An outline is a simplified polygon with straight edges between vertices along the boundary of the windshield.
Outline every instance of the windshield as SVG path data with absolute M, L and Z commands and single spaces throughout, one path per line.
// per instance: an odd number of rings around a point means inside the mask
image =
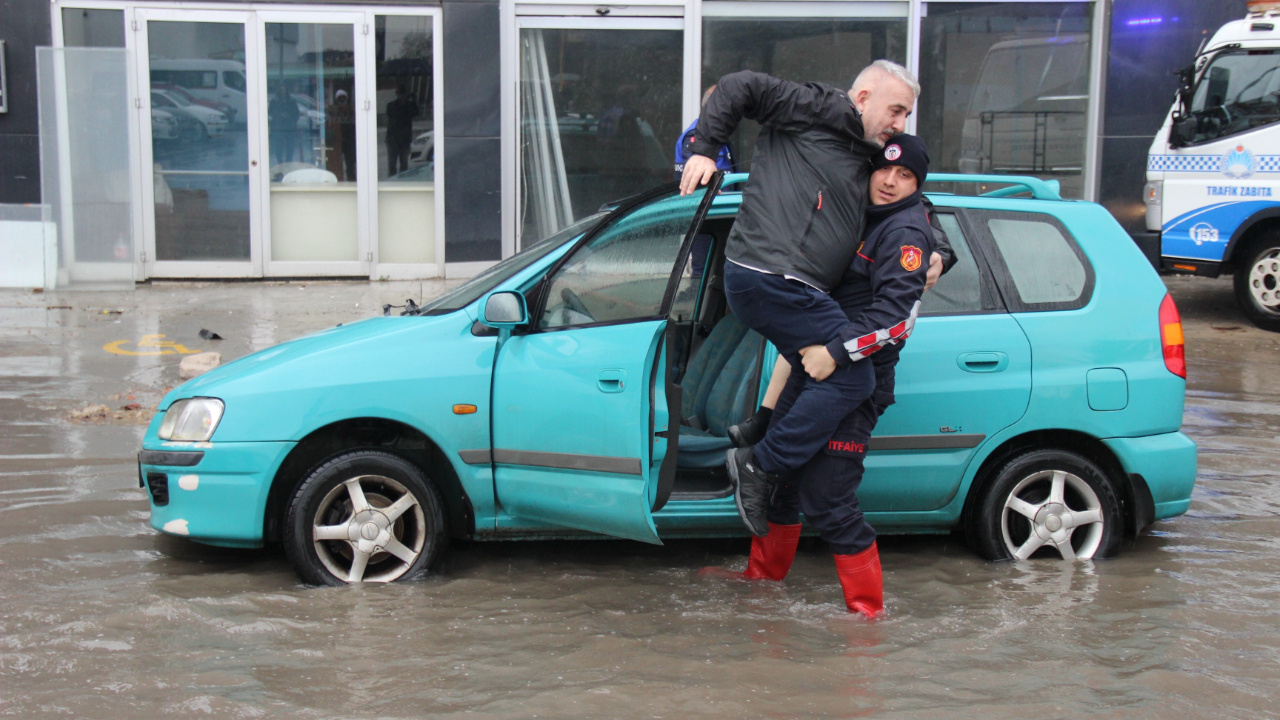
M 609 213 L 597 213 L 574 223 L 559 232 L 541 240 L 493 266 L 462 285 L 423 305 L 419 314 L 438 315 L 453 312 L 470 304 L 489 292 L 510 277 L 530 266 L 563 245 L 594 228 Z
M 1191 105 L 1191 114 L 1196 120 L 1196 130 L 1193 142 L 1203 142 L 1243 132 L 1280 120 L 1280 50 L 1272 49 L 1238 50 L 1217 55 L 1202 74 L 1194 93 Z

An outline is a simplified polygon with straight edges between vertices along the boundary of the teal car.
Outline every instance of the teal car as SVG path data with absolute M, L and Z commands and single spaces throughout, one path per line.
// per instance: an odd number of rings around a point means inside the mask
M 615 537 L 660 544 L 664 539 L 746 535 L 723 466 L 728 427 L 755 412 L 775 359 L 773 348 L 729 314 L 723 292 L 724 243 L 740 203 L 745 175 L 717 176 L 711 187 L 683 199 L 670 184 L 591 217 L 504 260 L 460 287 L 400 315 L 363 319 L 257 352 L 182 384 L 165 398 L 143 441 L 139 462 L 155 530 L 212 545 L 246 547 L 279 544 L 303 581 L 315 584 L 397 580 L 421 575 L 434 565 L 452 537 L 480 540 Z M 1186 381 L 1181 323 L 1159 277 L 1109 214 L 1097 204 L 1061 200 L 1054 186 L 1032 178 L 931 175 L 930 181 L 983 181 L 1003 188 L 983 196 L 930 195 L 960 262 L 925 296 L 922 315 L 898 365 L 897 398 L 875 430 L 859 495 L 869 519 L 881 533 L 964 533 L 977 553 L 992 559 L 1105 557 L 1152 522 L 1187 511 L 1196 472 L 1196 445 L 1180 432 Z

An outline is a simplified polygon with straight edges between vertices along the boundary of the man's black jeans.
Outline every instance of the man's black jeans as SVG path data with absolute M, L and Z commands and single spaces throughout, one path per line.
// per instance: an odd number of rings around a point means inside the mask
M 770 427 L 764 439 L 755 446 L 754 456 L 758 466 L 766 472 L 785 475 L 801 467 L 826 445 L 842 420 L 872 394 L 875 383 L 875 372 L 869 359 L 839 367 L 824 381 L 815 381 L 804 373 L 799 350 L 810 345 L 823 345 L 837 337 L 840 328 L 848 323 L 847 315 L 830 296 L 796 280 L 749 269 L 726 261 L 724 275 L 728 305 L 738 319 L 773 343 L 780 353 L 803 378 L 803 385 L 790 410 Z

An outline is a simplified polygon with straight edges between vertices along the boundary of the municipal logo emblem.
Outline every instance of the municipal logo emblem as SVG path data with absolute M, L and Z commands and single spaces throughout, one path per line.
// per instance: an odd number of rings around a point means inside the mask
M 892 144 L 885 147 L 884 156 L 890 162 L 897 160 L 902 154 L 902 150 L 900 146 L 896 144 Z
M 1242 146 L 1238 145 L 1222 157 L 1222 173 L 1228 177 L 1238 179 L 1249 178 L 1257 169 L 1257 161 L 1253 154 Z
M 1217 228 L 1205 222 L 1201 222 L 1190 228 L 1189 233 L 1190 238 L 1198 247 L 1207 242 L 1214 243 L 1219 242 L 1219 232 Z
M 900 261 L 903 268 L 909 272 L 913 272 L 921 267 L 922 259 L 922 251 L 916 246 L 901 246 L 901 257 Z

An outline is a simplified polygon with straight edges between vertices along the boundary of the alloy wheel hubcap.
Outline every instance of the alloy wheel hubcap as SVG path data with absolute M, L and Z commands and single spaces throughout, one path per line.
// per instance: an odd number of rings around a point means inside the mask
M 1001 519 L 1001 532 L 1006 549 L 1017 560 L 1026 560 L 1042 548 L 1047 547 L 1057 551 L 1061 558 L 1071 560 L 1092 558 L 1100 546 L 1105 524 L 1101 502 L 1096 492 L 1079 476 L 1061 470 L 1047 470 L 1031 474 L 1018 483 L 1006 498 Z
M 423 550 L 426 538 L 425 515 L 416 497 L 401 483 L 383 476 L 364 475 L 347 480 L 333 488 L 318 505 L 312 522 L 313 542 L 318 558 L 335 577 L 350 582 L 390 582 L 402 576 L 415 562 Z
M 1260 309 L 1273 313 L 1280 314 L 1280 248 L 1276 248 L 1269 251 L 1255 261 L 1250 272 L 1249 281 L 1249 287 L 1251 295 L 1255 303 Z

